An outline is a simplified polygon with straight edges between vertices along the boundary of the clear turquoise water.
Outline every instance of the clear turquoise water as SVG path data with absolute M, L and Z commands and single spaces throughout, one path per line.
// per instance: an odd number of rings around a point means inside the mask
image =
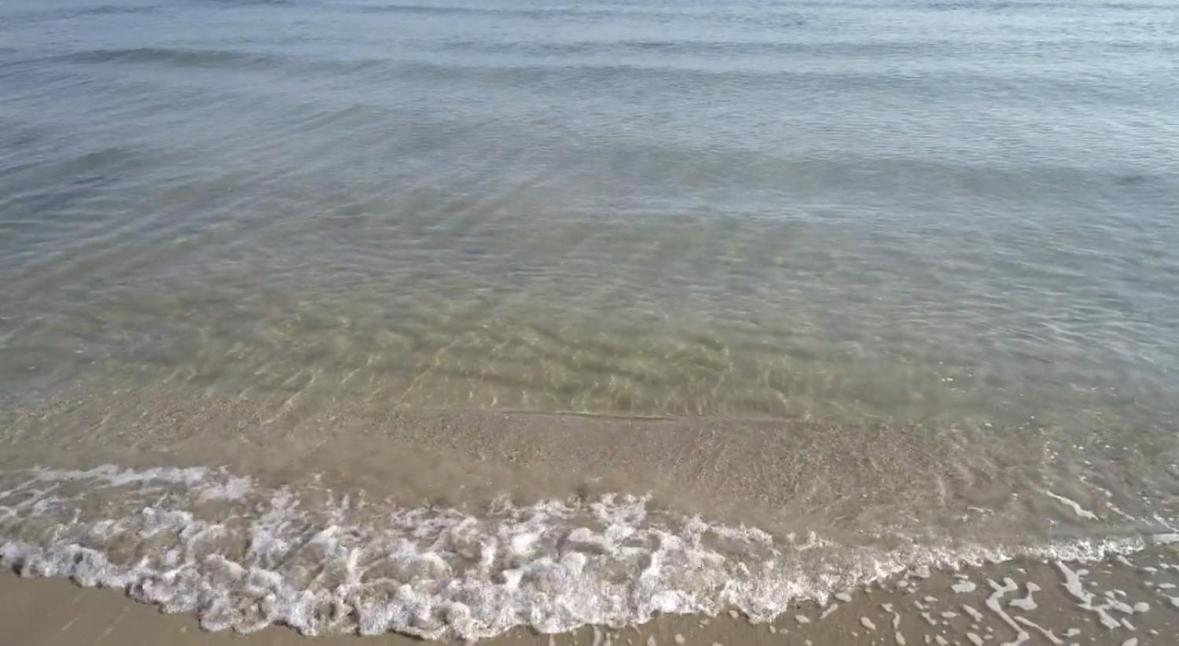
M 536 3 L 222 2 L 14 2 L 0 8 L 0 346 L 5 390 L 53 386 L 85 370 L 110 369 L 113 379 L 131 379 L 145 368 L 238 389 L 287 379 L 310 364 L 328 371 L 320 386 L 359 368 L 364 388 L 398 395 L 416 381 L 409 403 L 682 414 L 781 415 L 842 410 L 895 417 L 1071 415 L 1079 409 L 1170 413 L 1179 356 L 1179 116 L 1179 14 L 1170 3 Z
M 550 3 L 212 2 L 14 2 L 0 8 L 0 333 L 4 390 L 59 383 L 84 370 L 110 369 L 116 380 L 150 369 L 238 389 L 288 377 L 310 365 L 329 372 L 321 386 L 360 368 L 365 386 L 421 403 L 678 414 L 777 415 L 844 409 L 887 416 L 1072 415 L 1078 408 L 1170 412 L 1179 357 L 1179 84 L 1179 13 L 1171 3 L 816 2 Z

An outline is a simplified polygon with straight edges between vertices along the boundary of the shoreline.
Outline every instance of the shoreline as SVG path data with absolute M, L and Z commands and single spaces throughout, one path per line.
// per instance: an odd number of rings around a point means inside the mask
M 444 410 L 380 406 L 369 402 L 239 398 L 203 394 L 190 388 L 159 385 L 124 392 L 79 387 L 74 394 L 5 410 L 10 435 L 0 441 L 0 469 L 43 467 L 83 470 L 107 463 L 129 468 L 222 467 L 273 488 L 304 483 L 312 474 L 336 491 L 360 490 L 403 507 L 441 506 L 480 511 L 506 494 L 519 506 L 548 500 L 591 499 L 614 494 L 649 496 L 655 506 L 713 522 L 753 526 L 776 535 L 814 531 L 850 536 L 868 524 L 921 530 L 933 526 L 970 538 L 983 522 L 1007 537 L 1046 536 L 1044 519 L 1079 530 L 1086 529 L 1068 506 L 1050 498 L 1021 500 L 1018 496 L 1049 489 L 1114 521 L 1105 493 L 1111 490 L 1121 508 L 1137 516 L 1136 496 L 1116 471 L 1125 455 L 1103 455 L 1098 447 L 1084 452 L 1096 462 L 1083 475 L 1102 488 L 1091 487 L 1063 468 L 1080 461 L 1066 453 L 1077 451 L 1055 426 L 1022 425 L 1012 427 L 871 419 L 855 421 L 811 418 L 639 417 L 468 409 Z M 1029 520 L 1018 533 L 1007 532 L 1009 521 L 973 513 L 974 507 Z M 1165 455 L 1140 458 L 1161 462 Z M 1153 488 L 1166 492 L 1170 481 Z
M 423 635 L 492 636 L 506 644 L 548 642 L 516 625 L 553 632 L 592 622 L 641 626 L 633 636 L 694 643 L 755 643 L 761 633 L 807 640 L 889 636 L 894 642 L 957 637 L 961 646 L 970 630 L 951 621 L 965 611 L 954 606 L 945 626 L 929 624 L 907 596 L 915 588 L 940 599 L 952 585 L 946 573 L 889 590 L 915 568 L 961 568 L 982 592 L 995 580 L 1008 600 L 1036 589 L 1061 591 L 1060 571 L 1033 560 L 1107 558 L 1145 546 L 1144 555 L 1172 565 L 1174 549 L 1151 543 L 1173 515 L 1168 499 L 1135 501 L 1120 475 L 1087 467 L 1042 428 L 986 429 L 987 438 L 953 426 L 939 427 L 871 421 L 847 426 L 828 420 L 635 419 L 508 412 L 360 408 L 341 401 L 319 406 L 217 398 L 161 387 L 60 402 L 14 414 L 0 467 L 0 502 L 14 512 L 0 518 L 0 562 L 42 576 L 67 575 L 92 585 L 118 587 L 214 627 L 248 630 L 285 623 L 310 633 L 403 631 Z M 853 618 L 806 600 L 862 591 L 874 601 Z M 1143 590 L 1131 569 L 1109 573 L 1119 589 Z M 1027 620 L 1065 632 L 1066 598 L 1052 617 Z M 995 612 L 989 626 L 995 633 L 1021 626 Z M 743 616 L 762 621 L 777 616 L 774 634 Z M 984 642 L 987 620 L 978 619 L 976 636 Z M 795 604 L 811 623 L 793 619 Z M 714 619 L 672 613 L 718 613 Z M 267 627 L 260 634 L 299 634 Z M 970 602 L 985 614 L 985 596 Z
M 915 646 L 923 644 L 973 646 L 1008 644 L 1087 644 L 1123 646 L 1170 643 L 1167 636 L 1179 635 L 1179 549 L 1156 546 L 1130 556 L 1115 556 L 1087 564 L 1017 560 L 952 571 L 914 571 L 832 598 L 825 604 L 802 600 L 770 622 L 754 623 L 732 610 L 713 616 L 664 614 L 645 624 L 618 628 L 585 626 L 571 632 L 549 635 L 518 627 L 478 642 L 492 646 L 550 646 L 755 645 L 823 646 L 849 644 Z M 306 638 L 288 627 L 273 626 L 245 635 L 230 631 L 204 632 L 191 613 L 167 614 L 150 605 L 137 603 L 117 589 L 86 589 L 64 578 L 22 578 L 8 571 L 0 573 L 0 623 L 13 646 L 154 643 L 169 643 L 175 646 L 268 645 L 362 646 L 366 644 L 474 643 L 447 639 L 427 641 L 394 632 L 370 637 L 344 633 Z

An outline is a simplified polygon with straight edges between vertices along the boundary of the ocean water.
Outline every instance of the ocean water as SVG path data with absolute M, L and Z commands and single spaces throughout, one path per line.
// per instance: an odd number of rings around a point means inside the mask
M 612 2 L 297 0 L 5 0 L 0 12 L 0 562 L 31 574 L 62 574 L 201 616 L 206 627 L 249 630 L 280 621 L 312 635 L 337 629 L 479 638 L 522 624 L 549 633 L 588 623 L 627 625 L 663 612 L 715 612 L 734 605 L 753 618 L 913 567 L 1047 554 L 1076 559 L 1168 540 L 1179 519 L 1179 6 L 1173 2 L 661 1 Z

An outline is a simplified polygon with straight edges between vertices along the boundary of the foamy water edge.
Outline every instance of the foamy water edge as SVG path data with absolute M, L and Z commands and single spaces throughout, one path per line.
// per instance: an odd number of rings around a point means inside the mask
M 309 636 L 344 631 L 371 635 L 394 631 L 429 639 L 492 637 L 522 625 L 543 633 L 566 632 L 587 624 L 618 628 L 647 622 L 659 613 L 716 613 L 734 607 L 755 622 L 771 621 L 799 599 L 824 602 L 832 595 L 915 569 L 975 566 L 1021 557 L 1061 561 L 1092 561 L 1179 540 L 1174 533 L 1103 539 L 1076 539 L 1035 546 L 916 544 L 893 550 L 845 550 L 819 535 L 776 537 L 754 527 L 721 525 L 652 508 L 645 497 L 612 494 L 593 501 L 545 501 L 521 507 L 503 499 L 482 516 L 444 507 L 395 508 L 347 495 L 268 488 L 223 469 L 166 467 L 134 470 L 107 465 L 88 470 L 32 469 L 0 474 L 10 485 L 0 492 L 0 563 L 24 576 L 68 577 L 82 585 L 117 588 L 168 613 L 195 612 L 203 629 L 249 632 L 280 623 Z M 126 513 L 104 516 L 113 507 Z

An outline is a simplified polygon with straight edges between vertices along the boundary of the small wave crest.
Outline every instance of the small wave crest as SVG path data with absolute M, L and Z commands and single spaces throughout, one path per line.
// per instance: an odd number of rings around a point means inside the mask
M 172 65 L 178 67 L 208 67 L 212 68 L 227 67 L 263 67 L 275 65 L 278 61 L 270 55 L 228 50 L 147 47 L 133 48 L 101 49 L 84 51 L 65 56 L 66 60 L 78 63 L 120 63 Z
M 1078 541 L 1024 549 L 977 545 L 911 545 L 888 550 L 847 549 L 816 535 L 775 537 L 756 528 L 716 524 L 654 508 L 645 497 L 609 495 L 593 500 L 546 501 L 524 506 L 501 500 L 479 514 L 446 507 L 400 508 L 355 492 L 342 495 L 313 483 L 304 488 L 268 488 L 222 469 L 191 468 L 121 469 L 110 465 L 83 471 L 36 469 L 0 473 L 0 562 L 26 576 L 66 576 L 83 585 L 123 588 L 135 599 L 157 605 L 167 612 L 195 612 L 205 629 L 251 632 L 272 624 L 286 624 L 307 635 L 346 631 L 374 634 L 395 631 L 427 638 L 484 638 L 524 625 L 543 633 L 564 632 L 589 623 L 616 627 L 645 622 L 658 613 L 716 613 L 735 606 L 755 621 L 770 621 L 798 599 L 817 599 L 916 567 L 949 567 L 1000 561 L 1019 555 L 1072 560 L 1092 559 L 1146 547 L 1146 540 Z

